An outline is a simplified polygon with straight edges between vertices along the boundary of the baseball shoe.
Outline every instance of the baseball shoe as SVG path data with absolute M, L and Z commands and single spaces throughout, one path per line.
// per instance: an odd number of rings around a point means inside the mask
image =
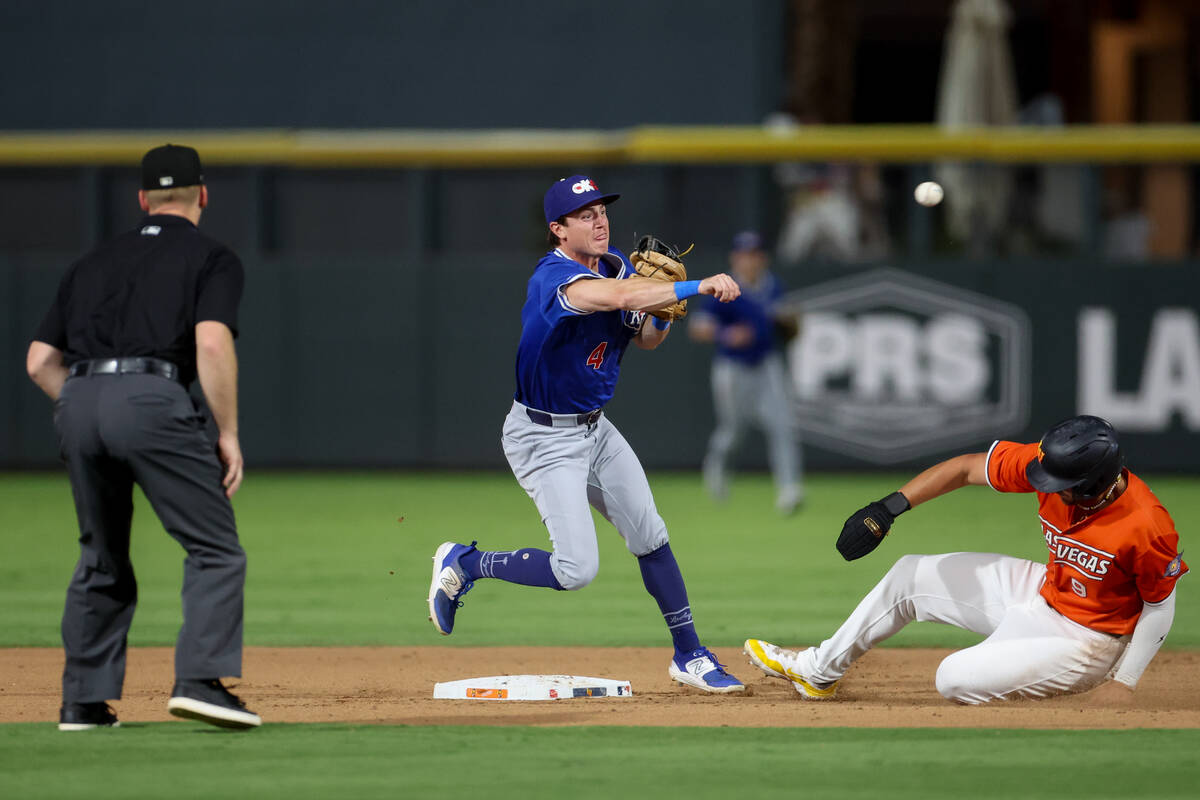
M 461 557 L 475 547 L 476 542 L 466 545 L 450 542 L 446 542 L 439 546 L 433 557 L 432 579 L 428 596 L 429 618 L 441 634 L 448 635 L 452 632 L 457 609 L 462 606 L 461 597 L 473 587 L 474 581 L 469 580 L 460 563 Z
M 789 516 L 797 512 L 804 503 L 804 497 L 802 492 L 796 489 L 784 490 L 779 494 L 776 503 L 776 508 L 779 513 L 784 516 Z
M 835 697 L 838 681 L 828 684 L 816 683 L 799 671 L 799 652 L 788 650 L 758 639 L 747 639 L 744 645 L 744 651 L 751 662 L 769 676 L 787 679 L 804 699 L 815 700 L 827 700 Z
M 195 679 L 177 680 L 168 703 L 168 711 L 176 717 L 197 720 L 221 727 L 236 729 L 246 729 L 260 726 L 262 721 L 258 714 L 250 711 L 238 697 L 230 692 L 216 679 L 201 680 Z
M 669 676 L 679 683 L 713 693 L 728 693 L 745 691 L 744 684 L 727 672 L 708 649 L 703 647 L 688 653 L 676 653 L 669 666 Z
M 102 727 L 119 727 L 120 723 L 113 709 L 105 702 L 94 702 L 92 703 L 64 703 L 60 709 L 60 721 L 58 727 L 59 731 L 76 731 L 92 729 Z

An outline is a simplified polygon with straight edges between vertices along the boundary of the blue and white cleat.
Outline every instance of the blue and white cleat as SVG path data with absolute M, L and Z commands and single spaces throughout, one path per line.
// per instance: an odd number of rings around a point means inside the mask
M 745 691 L 744 684 L 727 672 L 708 649 L 703 647 L 688 653 L 676 653 L 669 666 L 668 672 L 671 678 L 682 684 L 711 693 L 728 693 Z
M 460 598 L 473 587 L 474 582 L 468 579 L 460 563 L 461 557 L 475 547 L 476 542 L 466 545 L 453 542 L 445 542 L 439 546 L 433 557 L 432 579 L 428 598 L 429 618 L 441 634 L 448 635 L 452 632 L 457 609 L 463 605 Z

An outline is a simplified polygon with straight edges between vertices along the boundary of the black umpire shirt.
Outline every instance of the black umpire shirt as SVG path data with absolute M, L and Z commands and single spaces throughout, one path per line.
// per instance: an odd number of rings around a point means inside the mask
M 181 382 L 187 387 L 196 377 L 194 326 L 200 321 L 224 322 L 237 337 L 237 310 L 244 284 L 244 270 L 239 258 L 226 246 L 204 235 L 186 218 L 175 215 L 152 215 L 145 217 L 138 228 L 103 244 L 74 263 L 61 281 L 55 300 L 33 338 L 62 350 L 67 367 L 80 360 L 116 357 L 146 356 L 169 360 L 179 368 Z

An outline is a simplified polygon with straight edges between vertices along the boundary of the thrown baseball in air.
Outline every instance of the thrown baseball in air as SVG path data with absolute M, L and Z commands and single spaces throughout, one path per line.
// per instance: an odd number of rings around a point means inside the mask
M 941 202 L 944 196 L 943 188 L 937 182 L 927 181 L 919 184 L 914 191 L 914 196 L 917 202 L 923 206 L 930 207 L 935 206 Z

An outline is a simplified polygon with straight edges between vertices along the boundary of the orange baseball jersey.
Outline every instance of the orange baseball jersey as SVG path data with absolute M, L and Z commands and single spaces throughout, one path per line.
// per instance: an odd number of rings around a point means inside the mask
M 1040 592 L 1050 606 L 1072 620 L 1092 629 L 1118 635 L 1132 633 L 1145 602 L 1161 602 L 1171 593 L 1178 578 L 1189 570 L 1179 550 L 1178 534 L 1167 511 L 1143 481 L 1126 469 L 1127 488 L 1114 502 L 1090 516 L 1062 502 L 1058 495 L 1038 492 L 1040 526 L 1049 552 L 1046 579 Z M 997 440 L 987 454 L 987 481 L 1000 492 L 1036 492 L 1024 473 L 1027 464 L 1038 456 L 1038 445 Z

